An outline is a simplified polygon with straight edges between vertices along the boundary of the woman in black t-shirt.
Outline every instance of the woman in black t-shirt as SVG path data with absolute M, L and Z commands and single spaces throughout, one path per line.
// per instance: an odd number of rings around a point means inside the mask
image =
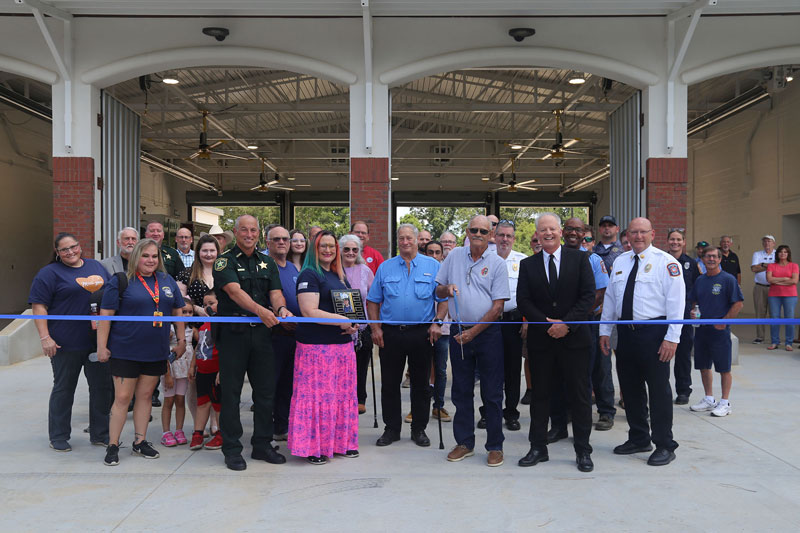
M 291 404 L 287 446 L 293 455 L 306 457 L 311 464 L 324 464 L 331 455 L 338 454 L 348 457 L 358 457 L 358 415 L 356 385 L 356 359 L 351 336 L 358 330 L 350 323 L 318 323 L 302 322 L 297 326 L 293 393 Z M 297 300 L 303 316 L 318 319 L 342 319 L 347 317 L 335 313 L 330 291 L 348 289 L 337 241 L 331 231 L 320 231 L 308 250 L 303 269 L 297 279 Z
M 209 235 L 204 235 L 199 238 L 195 248 L 195 261 L 191 267 L 183 270 L 175 280 L 187 288 L 187 293 L 193 302 L 196 316 L 208 316 L 203 307 L 203 297 L 214 286 L 213 279 L 213 266 L 215 261 L 220 253 L 220 248 L 217 239 Z

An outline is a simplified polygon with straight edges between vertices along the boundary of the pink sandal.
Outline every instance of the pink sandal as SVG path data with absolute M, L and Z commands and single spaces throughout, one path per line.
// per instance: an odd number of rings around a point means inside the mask
M 773 344 L 769 346 L 768 345 L 767 350 L 774 350 L 778 348 L 778 346 L 777 344 Z
M 160 442 L 163 446 L 170 447 L 175 447 L 178 443 L 176 440 L 174 435 L 169 430 L 163 434 Z
M 785 350 L 788 351 L 793 351 L 793 346 L 792 348 L 791 344 L 786 344 L 785 346 Z
M 188 443 L 188 441 L 183 431 L 184 430 L 176 430 L 174 434 L 175 439 L 178 445 L 184 445 Z

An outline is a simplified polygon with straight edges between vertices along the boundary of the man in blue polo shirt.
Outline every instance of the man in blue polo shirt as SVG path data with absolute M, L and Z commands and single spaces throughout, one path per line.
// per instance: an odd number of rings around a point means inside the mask
M 731 365 L 731 343 L 730 326 L 722 323 L 712 325 L 702 325 L 696 328 L 694 344 L 695 368 L 700 370 L 706 397 L 698 403 L 689 407 L 693 411 L 710 411 L 713 416 L 727 416 L 731 412 L 729 397 L 732 384 Z M 702 256 L 707 272 L 697 279 L 690 294 L 689 300 L 699 306 L 702 319 L 732 319 L 737 317 L 743 306 L 743 295 L 735 277 L 720 268 L 721 252 L 717 247 L 707 246 L 702 251 Z M 711 368 L 712 362 L 721 379 L 721 399 L 718 404 L 714 399 L 712 390 L 713 378 Z
M 400 387 L 407 357 L 411 383 L 411 438 L 419 446 L 430 446 L 430 441 L 425 432 L 430 413 L 429 378 L 435 343 L 441 335 L 441 325 L 447 312 L 446 299 L 435 297 L 436 277 L 439 270 L 439 262 L 432 258 L 418 253 L 418 229 L 410 224 L 401 224 L 397 231 L 399 255 L 380 263 L 367 296 L 367 309 L 370 320 L 395 321 L 400 324 L 371 323 L 371 335 L 374 344 L 378 346 L 382 372 L 381 402 L 385 431 L 376 442 L 376 446 L 387 446 L 400 439 L 402 420 Z

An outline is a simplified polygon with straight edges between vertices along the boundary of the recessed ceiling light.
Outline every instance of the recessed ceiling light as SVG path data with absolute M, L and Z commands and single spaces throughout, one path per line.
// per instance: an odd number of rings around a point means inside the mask
M 584 75 L 580 74 L 574 74 L 568 81 L 568 83 L 574 85 L 578 85 L 582 84 L 586 82 Z
M 256 150 L 258 149 L 258 145 L 254 144 L 248 144 L 247 147 L 248 150 Z
M 179 83 L 179 79 L 178 79 L 176 74 L 174 73 L 168 73 L 164 75 L 161 82 L 170 85 L 175 85 Z
M 509 145 L 512 150 L 518 150 L 522 149 L 523 146 L 521 144 L 517 143 L 513 143 Z

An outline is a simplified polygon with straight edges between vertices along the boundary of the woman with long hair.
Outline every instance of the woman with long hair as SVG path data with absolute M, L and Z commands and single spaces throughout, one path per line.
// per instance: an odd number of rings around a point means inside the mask
M 766 274 L 767 280 L 770 285 L 768 295 L 768 302 L 771 319 L 784 318 L 791 319 L 795 318 L 794 312 L 798 297 L 797 288 L 799 269 L 797 264 L 792 262 L 790 246 L 783 244 L 777 247 L 775 254 L 775 262 L 768 265 Z M 771 344 L 767 350 L 777 350 L 780 340 L 780 324 L 774 324 L 770 326 L 771 338 Z M 784 327 L 785 337 L 785 351 L 792 351 L 792 344 L 794 340 L 794 326 L 787 323 Z M 783 309 L 783 317 L 780 316 Z
M 192 266 L 182 271 L 175 280 L 187 287 L 187 293 L 193 302 L 195 314 L 199 316 L 208 316 L 203 307 L 203 296 L 214 287 L 213 276 L 213 264 L 221 252 L 218 240 L 210 235 L 204 235 L 199 238 L 195 248 L 195 260 Z
M 359 289 L 362 298 L 362 302 L 366 302 L 366 298 L 374 277 L 372 270 L 367 266 L 362 254 L 362 244 L 360 238 L 352 234 L 343 236 L 339 239 L 342 261 L 346 276 L 351 288 Z M 359 328 L 358 335 L 355 340 L 355 346 L 357 362 L 357 381 L 358 411 L 360 415 L 366 412 L 366 400 L 367 396 L 366 385 L 368 367 L 373 348 L 373 343 L 371 337 L 371 330 L 367 324 L 361 324 Z
M 325 464 L 334 453 L 348 457 L 358 457 L 358 415 L 356 385 L 356 359 L 351 336 L 359 330 L 348 321 L 340 323 L 299 323 L 296 332 L 296 345 L 293 393 L 291 404 L 287 445 L 292 455 L 304 457 L 312 464 Z M 348 288 L 337 241 L 331 231 L 321 231 L 316 236 L 306 256 L 303 268 L 297 280 L 297 300 L 303 316 L 318 319 L 348 319 L 344 316 L 336 313 L 331 292 Z
M 60 452 L 70 452 L 71 420 L 74 395 L 82 368 L 89 387 L 90 443 L 105 446 L 109 440 L 109 411 L 113 394 L 109 365 L 93 361 L 89 355 L 97 349 L 93 327 L 86 321 L 75 321 L 36 319 L 35 325 L 39 334 L 43 353 L 50 359 L 53 375 L 53 385 L 49 402 L 48 425 L 50 448 Z M 91 303 L 92 295 L 103 288 L 107 283 L 109 275 L 101 263 L 93 259 L 83 258 L 81 247 L 76 237 L 69 233 L 60 233 L 54 241 L 54 260 L 38 272 L 32 284 L 29 299 L 34 315 L 87 315 L 92 313 Z
M 287 259 L 293 263 L 297 267 L 298 271 L 302 270 L 307 251 L 308 241 L 302 231 L 298 229 L 293 229 L 289 232 L 290 240 L 290 248 Z
M 109 426 L 109 441 L 104 462 L 108 467 L 119 464 L 120 436 L 127 417 L 128 406 L 135 392 L 133 415 L 135 433 L 131 453 L 150 459 L 158 458 L 159 454 L 145 438 L 151 411 L 151 397 L 162 375 L 166 373 L 168 357 L 170 353 L 170 323 L 158 320 L 165 315 L 181 316 L 185 303 L 176 281 L 165 272 L 158 244 L 152 239 L 142 239 L 134 248 L 129 259 L 127 275 L 121 280 L 117 277 L 111 278 L 103 295 L 100 315 L 146 316 L 153 319 L 141 322 L 101 321 L 98 327 L 98 359 L 104 362 L 109 360 L 115 388 L 115 395 Z M 176 322 L 177 345 L 174 350 L 177 357 L 182 357 L 186 349 L 184 322 Z

